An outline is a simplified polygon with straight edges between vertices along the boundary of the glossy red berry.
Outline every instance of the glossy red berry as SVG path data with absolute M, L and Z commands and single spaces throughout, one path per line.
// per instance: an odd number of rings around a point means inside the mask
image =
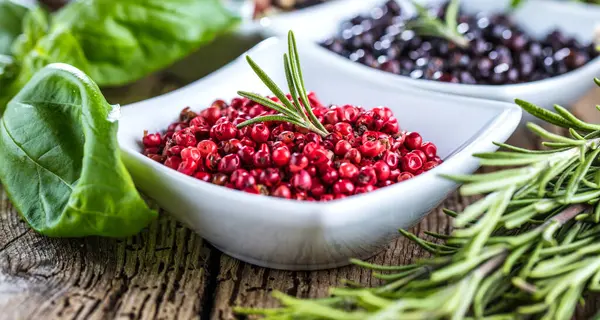
M 279 185 L 281 181 L 282 177 L 282 176 L 279 170 L 274 168 L 267 168 L 260 174 L 258 182 L 269 187 L 273 187 Z
M 375 169 L 378 181 L 384 181 L 388 179 L 390 175 L 390 168 L 385 162 L 380 160 L 376 162 L 373 166 L 374 170 Z
M 381 129 L 383 132 L 394 135 L 398 133 L 400 131 L 400 127 L 398 122 L 396 118 L 394 117 L 390 117 L 390 119 L 384 123 Z
M 263 150 L 259 150 L 254 154 L 253 159 L 253 165 L 258 168 L 265 168 L 270 166 L 271 164 L 271 156 L 269 152 Z
M 219 149 L 223 150 L 223 152 L 227 154 L 235 153 L 244 145 L 237 139 L 231 139 L 229 140 L 220 142 L 221 148 Z
M 171 147 L 167 150 L 167 155 L 172 156 L 176 156 L 174 155 L 180 156 L 181 152 L 183 149 L 183 147 L 181 146 L 176 145 Z
M 427 158 L 427 159 L 432 160 L 437 156 L 437 148 L 433 143 L 429 142 L 426 142 L 421 145 L 420 150 L 424 152 Z
M 219 154 L 217 153 L 212 153 L 207 156 L 205 160 L 205 165 L 206 169 L 212 172 L 216 172 L 218 169 L 221 158 Z
M 399 162 L 399 158 L 397 153 L 389 151 L 385 151 L 382 156 L 382 160 L 391 168 L 389 169 L 393 169 L 397 168 Z
M 315 179 L 313 178 L 311 187 L 310 192 L 311 195 L 318 198 L 325 194 L 326 192 L 326 187 L 322 184 L 320 183 L 318 179 Z
M 162 138 L 160 134 L 156 133 L 154 134 L 145 134 L 142 141 L 145 147 L 147 148 L 154 147 L 158 147 L 160 146 L 162 142 Z
M 358 165 L 361 163 L 362 159 L 362 155 L 360 151 L 358 149 L 352 148 L 345 154 L 344 158 L 348 160 L 357 165 Z
M 199 151 L 201 155 L 201 157 L 205 158 L 210 154 L 214 153 L 218 150 L 216 143 L 210 140 L 203 140 L 198 143 L 197 148 Z
M 376 172 L 374 168 L 370 166 L 363 166 L 359 171 L 359 173 L 357 177 L 357 184 L 362 186 L 371 185 L 375 185 L 377 182 L 377 176 Z
M 200 116 L 198 116 L 194 118 L 189 122 L 190 127 L 210 127 L 210 126 L 204 117 Z
M 204 110 L 199 114 L 210 124 L 213 125 L 221 116 L 221 112 L 220 108 L 211 107 Z
M 182 160 L 180 157 L 176 156 L 171 156 L 166 159 L 165 164 L 168 167 L 172 169 L 177 170 L 182 161 Z
M 425 171 L 431 170 L 439 165 L 437 162 L 433 161 L 429 161 L 425 162 L 422 168 Z
M 304 155 L 299 153 L 295 153 L 291 155 L 291 156 L 289 164 L 289 170 L 291 173 L 295 173 L 306 168 L 308 166 L 309 162 L 308 158 Z
M 373 191 L 377 189 L 375 186 L 371 185 L 367 185 L 365 186 L 360 186 L 355 188 L 355 193 L 353 194 L 358 194 L 367 193 Z
M 241 166 L 241 161 L 238 155 L 236 154 L 228 154 L 223 157 L 219 162 L 218 169 L 218 171 L 225 173 L 231 173 L 237 169 Z
M 202 156 L 198 148 L 192 147 L 188 147 L 182 150 L 181 151 L 181 158 L 184 160 L 189 160 L 196 161 L 200 160 L 201 156 Z
M 324 116 L 324 121 L 328 124 L 330 124 L 335 125 L 339 120 L 336 110 L 331 110 L 327 112 L 326 112 Z
M 161 148 L 155 147 L 151 148 L 145 148 L 143 152 L 143 154 L 148 156 L 152 154 L 158 154 L 160 149 Z
M 359 109 L 351 105 L 344 105 L 336 110 L 339 121 L 341 121 L 353 123 L 357 118 L 359 114 Z
M 410 172 L 414 174 L 414 173 L 422 167 L 423 163 L 422 158 L 414 152 L 410 152 L 404 156 L 401 161 L 402 170 Z
M 302 153 L 308 157 L 310 161 L 310 154 L 315 151 L 315 150 L 320 148 L 319 144 L 315 142 L 309 141 L 311 142 L 308 142 L 304 145 Z
M 363 142 L 363 144 L 358 148 L 362 155 L 366 157 L 375 157 L 385 150 L 384 145 L 383 147 L 382 143 L 378 140 L 374 141 L 369 141 Z
M 339 179 L 339 175 L 338 171 L 332 168 L 326 168 L 326 169 L 322 174 L 321 179 L 325 184 L 330 185 L 334 183 Z
M 260 143 L 258 150 L 261 151 L 270 152 L 270 148 L 268 144 L 266 143 L 262 143 L 261 145 Z
M 206 182 L 211 182 L 212 178 L 212 176 L 211 174 L 207 172 L 199 171 L 200 172 L 196 172 L 194 175 L 195 178 Z
M 348 123 L 344 122 L 339 122 L 334 125 L 334 131 L 339 133 L 343 136 L 347 136 L 353 134 L 353 130 L 352 126 Z
M 355 186 L 354 185 L 350 180 L 344 179 L 340 179 L 334 184 L 333 189 L 334 194 L 344 194 L 349 195 L 354 193 Z
M 411 173 L 407 172 L 403 172 L 398 176 L 397 181 L 400 182 L 413 178 L 415 176 Z
M 304 191 L 296 191 L 292 198 L 296 200 L 306 200 L 307 196 L 307 193 Z
M 214 174 L 212 179 L 212 183 L 217 185 L 224 186 L 228 183 L 228 176 L 225 174 L 221 173 L 218 173 Z
M 386 180 L 382 181 L 378 183 L 378 187 L 386 187 L 391 185 L 397 182 L 395 181 L 389 180 Z
M 323 142 L 322 138 L 318 134 L 311 132 L 310 132 L 305 135 L 307 143 L 308 142 L 313 142 L 319 145 Z
M 182 173 L 188 175 L 192 175 L 196 170 L 198 166 L 197 162 L 191 159 L 184 159 L 180 164 L 177 170 Z
M 330 194 L 326 194 L 324 195 L 319 199 L 322 201 L 329 201 L 334 200 L 334 195 Z
M 304 169 L 308 172 L 311 177 L 315 177 L 317 174 L 317 168 L 314 166 L 309 166 Z
M 184 131 L 180 131 L 175 133 L 173 136 L 176 144 L 182 147 L 191 147 L 196 145 L 196 139 L 194 134 L 189 131 L 185 130 Z
M 423 163 L 427 161 L 427 157 L 425 153 L 422 151 L 418 149 L 416 150 L 410 151 L 413 153 L 419 156 L 421 159 Z
M 253 148 L 246 146 L 242 146 L 238 151 L 237 153 L 240 158 L 241 162 L 248 165 L 253 164 L 255 151 Z
M 249 172 L 247 170 L 243 169 L 237 169 L 233 171 L 230 176 L 230 182 L 235 182 L 236 179 L 241 175 L 245 174 L 249 174 Z
M 295 173 L 292 177 L 291 183 L 294 188 L 301 191 L 307 191 L 311 188 L 312 184 L 312 179 L 306 170 L 300 170 L 299 172 Z
M 279 134 L 277 139 L 280 141 L 281 141 L 286 144 L 290 144 L 294 142 L 294 140 L 295 136 L 293 132 L 289 131 L 284 131 Z
M 270 134 L 270 129 L 263 123 L 260 123 L 253 125 L 251 129 L 250 135 L 253 140 L 259 143 L 263 143 L 267 141 L 268 141 Z
M 257 144 L 253 140 L 248 137 L 243 137 L 240 141 L 244 146 L 248 146 L 254 149 L 254 147 L 255 149 Z M 246 128 L 248 127 L 243 127 Z
M 381 120 L 388 121 L 393 115 L 393 113 L 389 108 L 380 106 L 379 107 L 375 107 L 371 110 L 373 114 L 374 119 L 377 120 Z
M 340 165 L 338 169 L 338 170 L 340 178 L 345 179 L 353 180 L 357 177 L 359 173 L 359 170 L 354 164 L 346 162 L 341 164 Z
M 210 133 L 211 138 L 221 141 L 232 139 L 237 137 L 238 133 L 238 130 L 232 123 L 228 122 L 224 122 L 216 125 L 211 128 Z
M 330 158 L 328 153 L 325 149 L 318 147 L 310 152 L 310 153 L 306 155 L 309 160 L 309 162 L 317 166 L 318 167 L 328 162 Z
M 275 149 L 274 150 L 272 154 L 272 160 L 275 165 L 281 167 L 285 166 L 289 163 L 291 158 L 291 154 L 288 148 L 284 146 L 285 147 L 279 147 Z
M 390 175 L 388 179 L 392 180 L 396 180 L 401 174 L 402 173 L 400 169 L 394 169 L 390 171 Z
M 290 189 L 285 185 L 279 185 L 279 186 L 275 188 L 275 189 L 272 193 L 273 196 L 288 199 L 290 199 L 292 195 Z
M 249 174 L 256 178 L 258 181 L 258 179 L 262 173 L 263 171 L 263 169 L 255 168 L 257 169 L 253 169 L 249 171 Z
M 339 156 L 344 156 L 352 147 L 352 146 L 348 141 L 344 140 L 339 140 L 335 145 L 334 149 L 334 153 Z
M 422 144 L 422 139 L 421 135 L 415 132 L 408 133 L 405 139 L 404 144 L 408 149 L 413 150 L 420 148 Z
M 224 109 L 228 107 L 228 105 L 224 100 L 218 99 L 211 104 L 211 108 L 216 108 L 220 110 Z

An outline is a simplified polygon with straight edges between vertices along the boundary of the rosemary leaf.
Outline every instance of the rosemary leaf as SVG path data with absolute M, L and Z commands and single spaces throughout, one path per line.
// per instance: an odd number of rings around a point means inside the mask
M 515 103 L 525 110 L 525 111 L 529 113 L 535 117 L 545 121 L 551 124 L 553 124 L 561 127 L 566 128 L 572 127 L 573 124 L 556 113 L 552 112 L 520 99 L 515 99 Z

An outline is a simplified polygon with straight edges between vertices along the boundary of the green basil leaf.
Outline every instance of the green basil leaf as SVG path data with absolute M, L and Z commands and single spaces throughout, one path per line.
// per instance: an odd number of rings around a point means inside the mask
M 116 135 L 118 126 L 115 117 L 120 108 L 108 104 L 93 81 L 79 70 L 65 64 L 51 64 L 35 74 L 31 80 L 9 103 L 0 122 L 0 179 L 15 207 L 35 230 L 47 236 L 74 237 L 93 235 L 121 237 L 137 233 L 156 217 L 156 213 L 149 209 L 138 193 L 120 158 Z
M 190 53 L 219 34 L 233 27 L 239 21 L 217 0 L 118 0 L 91 0 L 87 1 L 74 1 L 58 12 L 52 19 L 50 34 L 46 37 L 52 37 L 54 33 L 68 31 L 79 46 L 81 51 L 87 60 L 87 66 L 80 66 L 79 62 L 66 59 L 52 61 L 69 63 L 86 71 L 95 82 L 102 86 L 122 85 L 134 81 L 171 64 Z M 37 48 L 36 52 L 48 52 L 60 49 L 64 44 L 58 40 Z
M 16 64 L 14 60 L 11 56 L 5 55 L 0 54 L 0 89 L 4 87 L 14 76 L 15 72 Z
M 40 7 L 35 7 L 30 10 L 24 18 L 22 26 L 23 32 L 15 40 L 12 46 L 12 53 L 16 58 L 20 60 L 24 59 L 27 54 L 34 49 L 37 43 L 43 36 L 47 34 L 49 27 L 49 17 L 47 11 Z
M 16 37 L 20 35 L 22 30 L 22 21 L 29 9 L 24 5 L 12 0 L 0 0 L 0 54 L 7 55 L 11 54 L 11 46 Z

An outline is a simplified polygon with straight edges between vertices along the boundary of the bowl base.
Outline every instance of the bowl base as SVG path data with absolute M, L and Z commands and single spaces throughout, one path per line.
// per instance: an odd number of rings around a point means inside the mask
M 328 263 L 314 264 L 289 264 L 270 261 L 258 260 L 254 258 L 224 250 L 220 247 L 212 243 L 210 244 L 220 251 L 234 258 L 259 267 L 288 271 L 314 271 L 337 268 L 346 266 L 350 264 L 349 258 L 340 261 L 336 261 Z M 367 254 L 362 257 L 354 257 L 363 260 L 369 259 L 385 249 L 385 247 L 376 251 L 376 252 Z

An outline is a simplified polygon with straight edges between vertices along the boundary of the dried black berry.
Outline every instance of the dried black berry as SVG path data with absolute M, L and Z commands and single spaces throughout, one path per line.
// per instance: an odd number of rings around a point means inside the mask
M 464 49 L 445 39 L 415 34 L 414 30 L 406 30 L 405 25 L 413 18 L 402 15 L 403 10 L 396 1 L 390 0 L 381 6 L 373 9 L 366 14 L 355 17 L 341 24 L 340 33 L 322 44 L 325 48 L 354 61 L 389 72 L 418 79 L 425 79 L 468 84 L 490 84 L 494 85 L 520 83 L 540 80 L 560 75 L 581 67 L 599 55 L 592 44 L 583 44 L 559 31 L 554 31 L 539 39 L 534 39 L 512 21 L 508 15 L 498 14 L 486 16 L 482 14 L 472 15 L 459 14 L 458 29 L 469 41 L 469 47 Z M 444 17 L 447 3 L 434 9 L 439 17 Z

